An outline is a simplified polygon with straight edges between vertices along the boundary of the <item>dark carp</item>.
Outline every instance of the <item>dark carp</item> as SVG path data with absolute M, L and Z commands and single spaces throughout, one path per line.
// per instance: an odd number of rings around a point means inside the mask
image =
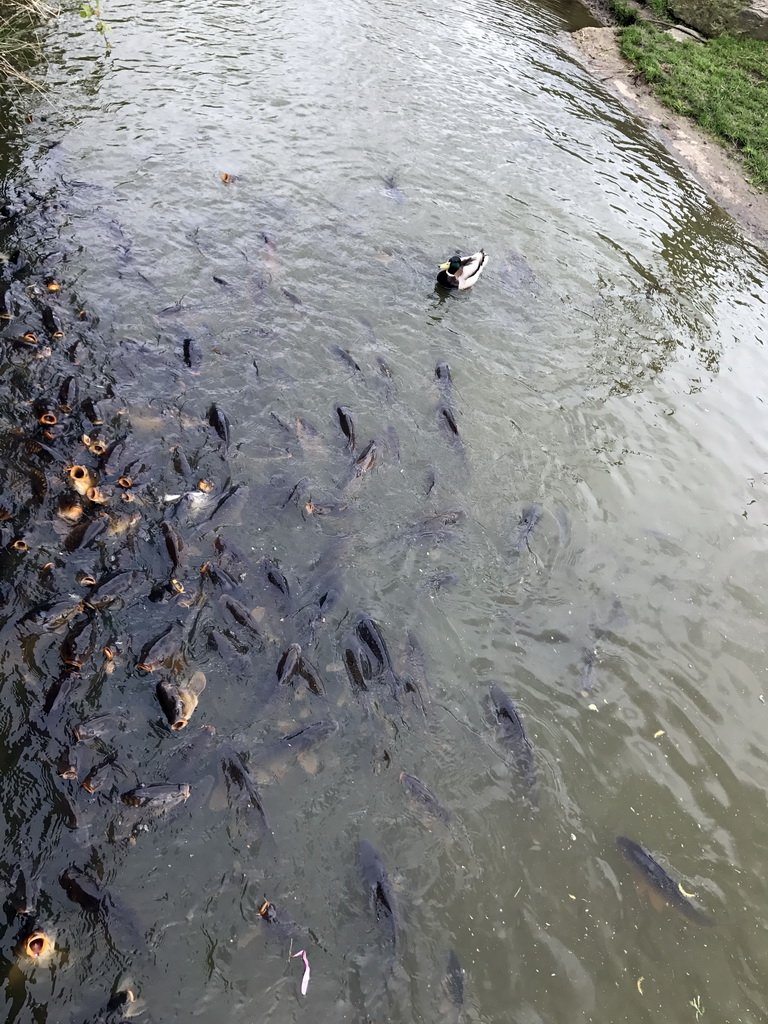
M 433 544 L 437 544 L 453 540 L 455 535 L 454 530 L 463 524 L 466 519 L 466 512 L 461 509 L 445 509 L 425 516 L 420 519 L 405 526 L 396 537 L 402 538 L 412 542 L 423 542 Z
M 125 728 L 126 721 L 123 716 L 112 713 L 106 713 L 83 721 L 72 727 L 75 738 L 79 743 L 99 738 L 105 738 Z
M 370 909 L 380 923 L 394 951 L 397 952 L 399 923 L 397 908 L 391 881 L 381 856 L 367 840 L 361 840 L 358 847 L 358 858 Z
M 368 691 L 368 684 L 371 680 L 373 675 L 371 664 L 360 643 L 356 636 L 352 636 L 347 639 L 342 655 L 342 659 L 351 684 L 358 691 Z
M 353 416 L 351 410 L 344 406 L 338 405 L 335 410 L 339 425 L 342 433 L 346 439 L 346 448 L 350 451 L 354 451 L 355 445 L 355 426 Z
M 177 627 L 169 626 L 160 634 L 146 643 L 141 652 L 137 667 L 147 672 L 152 672 L 171 659 L 175 659 L 179 654 L 181 641 Z
M 321 449 L 323 445 L 322 437 L 318 429 L 310 422 L 303 417 L 296 418 L 296 438 L 305 450 L 310 451 L 317 451 Z
M 182 554 L 185 546 L 183 539 L 178 531 L 170 523 L 163 521 L 161 526 L 166 548 L 172 567 L 178 569 L 182 563 Z
M 64 543 L 65 549 L 70 552 L 90 547 L 96 540 L 105 535 L 111 524 L 109 516 L 105 513 L 99 513 L 94 519 L 78 524 L 67 536 Z
M 81 750 L 75 744 L 62 748 L 57 758 L 55 766 L 56 774 L 61 778 L 71 781 L 78 778 L 80 768 Z
M 14 299 L 11 288 L 10 287 L 0 292 L 0 319 L 5 320 L 13 320 L 15 316 L 16 305 Z
M 624 836 L 617 836 L 615 845 L 629 864 L 637 883 L 648 892 L 652 904 L 657 909 L 666 904 L 694 923 L 710 927 L 716 924 L 715 919 L 695 906 L 684 892 L 680 884 L 675 882 L 672 878 L 651 855 L 648 851 L 633 840 Z
M 219 603 L 226 617 L 232 625 L 239 627 L 247 633 L 250 641 L 259 652 L 265 649 L 265 640 L 251 612 L 245 605 L 230 594 L 224 592 L 219 599 Z
M 512 701 L 501 688 L 494 684 L 490 688 L 490 694 L 500 731 L 500 737 L 506 747 L 510 750 L 516 768 L 526 785 L 528 799 L 535 804 L 536 798 L 537 775 L 533 750 L 518 713 Z
M 449 388 L 452 383 L 452 376 L 449 365 L 445 360 L 439 360 L 436 365 L 435 370 L 435 377 L 438 382 L 438 386 Z
M 412 695 L 413 702 L 427 719 L 429 712 L 429 706 L 432 701 L 432 692 L 426 665 L 426 655 L 420 642 L 413 631 L 407 630 L 406 637 L 398 662 L 398 678 L 404 692 Z
M 394 387 L 394 375 L 390 367 L 385 358 L 380 355 L 376 356 L 376 362 L 380 373 L 387 381 L 390 387 Z
M 39 894 L 39 882 L 31 870 L 21 867 L 17 867 L 11 881 L 11 888 L 6 900 L 7 905 L 13 913 L 26 916 L 32 916 L 36 913 Z
M 281 657 L 277 667 L 277 678 L 279 686 L 290 681 L 298 672 L 302 657 L 302 650 L 299 644 L 294 643 L 290 645 Z
M 202 363 L 202 352 L 198 343 L 194 338 L 188 337 L 183 340 L 183 358 L 185 366 L 194 374 L 199 374 Z
M 588 696 L 595 686 L 596 682 L 597 651 L 592 648 L 584 648 L 578 667 L 580 684 L 579 691 L 582 696 Z
M 362 647 L 369 670 L 369 678 L 374 679 L 386 678 L 390 683 L 396 695 L 399 688 L 388 647 L 379 627 L 366 613 L 360 613 L 354 620 L 353 629 Z
M 38 627 L 47 631 L 52 631 L 67 623 L 83 611 L 83 602 L 74 603 L 72 599 L 66 599 L 50 604 L 36 607 L 22 616 L 19 622 L 20 626 L 28 624 Z
M 230 422 L 226 414 L 217 403 L 213 403 L 208 411 L 208 420 L 209 424 L 223 442 L 225 451 L 229 448 L 231 431 Z
M 204 536 L 212 530 L 227 526 L 236 526 L 240 524 L 242 512 L 248 500 L 250 492 L 248 487 L 244 485 L 234 485 L 220 500 L 209 517 L 208 521 L 199 528 L 199 536 Z
M 258 788 L 246 766 L 242 755 L 226 744 L 220 752 L 220 762 L 230 795 L 234 792 L 234 803 L 238 805 L 251 817 L 255 816 L 258 826 L 265 832 L 271 834 L 271 830 Z
M 71 413 L 77 405 L 79 397 L 79 386 L 77 378 L 73 374 L 64 379 L 59 388 L 58 396 L 61 411 L 67 414 Z
M 43 709 L 43 715 L 49 716 L 63 707 L 81 679 L 78 672 L 66 669 L 58 679 L 53 682 L 46 693 Z
M 303 755 L 321 745 L 338 732 L 339 724 L 330 718 L 309 723 L 262 749 L 254 756 L 259 767 L 274 772 L 280 772 L 292 764 Z
M 464 977 L 463 970 L 457 955 L 454 950 L 450 950 L 446 969 L 445 984 L 448 995 L 451 1002 L 456 1010 L 460 1010 L 464 1004 L 465 994 Z
M 340 346 L 335 344 L 330 346 L 330 351 L 342 361 L 350 368 L 358 373 L 362 374 L 362 370 L 360 366 L 347 350 L 344 349 Z
M 187 778 L 198 763 L 205 759 L 212 749 L 216 738 L 216 728 L 211 725 L 203 725 L 189 742 L 178 748 L 174 752 L 164 763 L 164 769 L 166 776 L 170 782 L 174 782 L 178 777 Z
M 110 939 L 111 944 L 125 951 L 145 951 L 146 945 L 143 933 L 133 912 L 118 898 L 83 871 L 74 866 L 65 870 L 60 877 L 59 881 L 68 898 L 87 912 L 98 918 Z
M 52 307 L 46 304 L 41 311 L 43 325 L 46 331 L 51 337 L 56 339 L 64 337 L 64 331 L 62 322 L 59 313 Z
M 144 808 L 168 809 L 186 801 L 189 797 L 191 789 L 188 783 L 169 784 L 165 783 L 152 783 L 138 786 L 122 794 L 120 799 L 128 806 Z
M 102 788 L 107 780 L 110 774 L 115 761 L 114 756 L 110 756 L 97 764 L 93 766 L 81 784 L 82 788 L 92 794 L 96 792 Z
M 438 407 L 437 412 L 438 420 L 439 424 L 449 431 L 453 437 L 460 440 L 460 434 L 455 414 L 451 406 L 445 403 L 441 403 Z
M 60 878 L 60 883 L 69 899 L 90 913 L 95 914 L 99 913 L 108 897 L 107 891 L 90 878 L 83 872 L 76 868 L 69 868 L 63 872 Z
M 258 905 L 258 912 L 262 921 L 283 940 L 291 940 L 297 943 L 306 941 L 306 937 L 299 927 L 285 915 L 282 909 L 278 907 L 271 901 L 264 897 Z
M 95 624 L 90 616 L 84 616 L 82 620 L 74 623 L 65 637 L 61 645 L 60 654 L 63 664 L 70 668 L 79 669 L 87 662 L 94 650 L 96 629 Z
M 103 1012 L 90 1024 L 118 1024 L 122 1021 L 129 1020 L 142 1014 L 146 1008 L 144 1000 L 138 997 L 134 990 L 132 981 L 126 979 L 110 997 Z
M 156 688 L 158 700 L 172 730 L 176 731 L 186 728 L 198 704 L 200 695 L 206 687 L 206 675 L 201 671 L 197 671 L 187 680 L 182 682 L 174 681 L 159 681 Z
M 318 695 L 324 695 L 324 689 L 317 672 L 304 656 L 300 645 L 295 643 L 290 645 L 281 657 L 277 667 L 277 673 L 278 685 L 289 682 L 297 675 L 305 679 L 310 689 Z
M 376 439 L 372 439 L 365 447 L 354 461 L 353 468 L 353 478 L 359 478 L 372 470 L 376 463 L 378 452 L 378 447 Z
M 401 785 L 405 793 L 412 803 L 424 809 L 437 820 L 447 824 L 451 817 L 450 813 L 440 802 L 427 786 L 417 778 L 405 772 L 401 772 L 399 777 Z
M 398 186 L 395 174 L 391 174 L 382 176 L 382 181 L 384 185 L 384 192 L 395 204 L 400 205 L 404 204 L 406 200 L 406 196 L 403 190 Z
M 531 551 L 530 544 L 531 539 L 536 528 L 543 516 L 544 511 L 542 506 L 536 502 L 523 508 L 513 541 L 514 550 L 520 553 L 527 548 L 529 552 Z
M 137 583 L 143 579 L 144 575 L 140 571 L 127 569 L 111 572 L 100 578 L 87 594 L 84 604 L 93 609 L 101 609 L 113 604 L 135 589 Z

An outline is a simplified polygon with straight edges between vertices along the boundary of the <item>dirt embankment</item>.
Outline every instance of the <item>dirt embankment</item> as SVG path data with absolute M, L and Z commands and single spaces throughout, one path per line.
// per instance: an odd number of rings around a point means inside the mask
M 589 68 L 600 80 L 609 84 L 633 113 L 641 118 L 660 141 L 701 184 L 717 203 L 729 212 L 752 241 L 768 251 L 768 195 L 755 189 L 747 180 L 744 167 L 737 155 L 732 155 L 686 117 L 676 114 L 657 100 L 650 88 L 620 53 L 616 29 L 612 27 L 582 28 L 571 34 L 570 38 Z M 607 5 L 597 0 L 586 4 L 594 16 L 604 23 L 611 21 Z

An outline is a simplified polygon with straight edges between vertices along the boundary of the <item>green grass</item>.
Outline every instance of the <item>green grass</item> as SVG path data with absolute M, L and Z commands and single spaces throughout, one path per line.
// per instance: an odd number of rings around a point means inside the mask
M 609 0 L 609 7 L 617 23 L 621 26 L 628 26 L 634 24 L 638 19 L 638 15 L 633 7 L 623 0 Z
M 753 184 L 768 190 L 768 42 L 720 36 L 703 43 L 678 42 L 651 25 L 637 22 L 620 29 L 620 44 L 622 55 L 641 71 L 659 98 L 674 111 L 690 116 L 704 129 L 722 141 L 736 147 L 745 158 Z
M 648 6 L 658 18 L 667 21 L 673 22 L 675 20 L 671 15 L 668 5 L 667 0 L 646 0 Z

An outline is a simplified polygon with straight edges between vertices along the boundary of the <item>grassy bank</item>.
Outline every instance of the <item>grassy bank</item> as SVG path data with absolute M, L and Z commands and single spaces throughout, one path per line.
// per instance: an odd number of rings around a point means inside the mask
M 52 14 L 52 7 L 44 0 L 0 0 L 0 78 L 17 78 L 32 84 L 27 72 L 33 63 L 39 46 L 34 31 Z
M 678 113 L 690 116 L 703 128 L 721 141 L 738 149 L 744 157 L 752 183 L 764 190 L 768 189 L 768 42 L 722 36 L 702 42 L 679 42 L 655 25 L 636 17 L 632 8 L 621 0 L 614 0 L 611 6 L 620 26 L 619 39 L 622 55 L 640 71 L 661 101 Z M 654 15 L 662 14 L 663 0 L 655 0 Z

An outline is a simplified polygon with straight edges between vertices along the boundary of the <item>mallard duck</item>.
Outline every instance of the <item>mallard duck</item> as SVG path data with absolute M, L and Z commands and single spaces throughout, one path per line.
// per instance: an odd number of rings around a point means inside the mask
M 472 287 L 480 276 L 487 261 L 487 255 L 483 249 L 468 257 L 463 258 L 458 255 L 452 256 L 449 261 L 439 266 L 440 272 L 437 277 L 437 283 L 443 286 L 462 290 Z

